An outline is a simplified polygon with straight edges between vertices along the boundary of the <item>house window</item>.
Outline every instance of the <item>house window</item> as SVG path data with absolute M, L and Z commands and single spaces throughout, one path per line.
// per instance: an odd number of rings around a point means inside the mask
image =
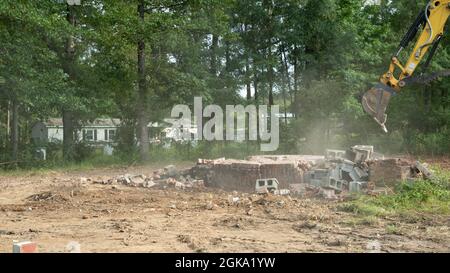
M 116 136 L 116 130 L 112 129 L 112 130 L 105 129 L 105 140 L 108 141 L 114 141 Z
M 86 141 L 96 141 L 97 139 L 97 130 L 83 130 L 83 139 Z

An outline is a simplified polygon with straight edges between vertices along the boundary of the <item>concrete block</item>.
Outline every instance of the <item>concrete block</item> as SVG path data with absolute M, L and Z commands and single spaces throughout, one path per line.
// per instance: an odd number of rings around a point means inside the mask
M 346 151 L 342 150 L 332 150 L 328 149 L 330 150 L 326 150 L 326 159 L 329 160 L 334 160 L 345 159 Z
M 359 167 L 355 167 L 354 170 L 359 177 L 360 178 L 368 178 L 369 175 L 367 171 Z
M 274 191 L 274 195 L 279 195 L 283 196 L 290 195 L 290 193 L 291 193 L 289 189 L 279 189 L 281 190 L 276 190 Z
M 317 179 L 320 180 L 326 178 L 330 177 L 329 176 L 329 170 L 327 169 L 316 169 L 313 173 L 311 178 L 313 179 Z
M 373 146 L 361 145 L 357 145 L 353 147 L 352 146 L 352 150 L 355 154 L 355 157 L 354 162 L 359 163 L 364 162 L 371 159 L 373 155 L 374 151 L 374 147 Z
M 325 180 L 319 179 L 311 179 L 310 182 L 311 185 L 317 187 L 322 187 L 326 186 L 326 184 Z
M 349 185 L 349 192 L 354 193 L 358 193 L 362 192 L 362 191 L 364 187 L 367 183 L 363 182 L 350 182 Z
M 24 241 L 22 242 L 18 242 L 13 244 L 13 253 L 36 253 L 37 251 L 37 244 L 29 241 Z
M 324 187 L 329 188 L 336 190 L 341 191 L 343 190 L 344 182 L 341 180 L 336 180 L 332 178 L 330 178 L 328 183 L 329 184 Z
M 190 183 L 192 183 L 192 187 L 197 188 L 204 188 L 205 186 L 205 184 L 203 180 L 195 180 Z

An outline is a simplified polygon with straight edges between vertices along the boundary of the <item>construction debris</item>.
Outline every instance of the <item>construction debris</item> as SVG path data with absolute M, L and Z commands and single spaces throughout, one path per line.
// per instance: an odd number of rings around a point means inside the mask
M 387 188 L 393 189 L 399 182 L 419 178 L 430 179 L 434 176 L 426 164 L 418 162 L 412 163 L 406 159 L 392 158 L 386 159 L 381 155 L 374 152 L 374 146 L 358 145 L 346 150 L 327 150 L 325 156 L 309 156 L 305 155 L 293 156 L 256 156 L 250 157 L 246 160 L 237 160 L 221 158 L 214 160 L 199 159 L 195 167 L 179 171 L 173 164 L 154 172 L 150 176 L 127 174 L 110 179 L 106 182 L 94 182 L 108 185 L 115 184 L 133 187 L 164 189 L 171 188 L 182 191 L 197 189 L 203 189 L 207 187 L 266 195 L 294 195 L 302 197 L 319 197 L 332 200 L 340 199 L 348 194 L 366 194 L 377 195 L 390 192 Z M 237 205 L 241 204 L 241 199 L 237 194 L 229 195 L 228 205 Z M 212 210 L 216 206 L 212 203 L 208 203 L 205 208 Z M 32 197 L 40 200 L 52 197 L 44 196 Z M 87 178 L 83 180 L 94 181 Z
M 128 186 L 132 187 L 147 188 L 159 188 L 164 189 L 169 188 L 173 188 L 181 190 L 192 189 L 200 189 L 205 187 L 204 180 L 194 179 L 189 175 L 185 175 L 190 172 L 185 170 L 179 171 L 174 165 L 170 165 L 162 169 L 154 172 L 151 176 L 147 177 L 146 175 L 140 174 L 139 175 L 129 174 L 121 175 L 110 179 L 106 181 L 94 182 L 95 184 L 111 185 L 115 184 Z
M 199 160 L 197 166 L 192 169 L 193 175 L 204 180 L 208 186 L 228 190 L 238 190 L 250 193 L 252 185 L 256 182 L 256 188 L 254 188 L 257 193 L 280 193 L 279 188 L 284 189 L 282 193 L 303 196 L 308 195 L 314 192 L 316 196 L 320 196 L 330 199 L 335 199 L 339 195 L 344 195 L 348 193 L 373 194 L 381 193 L 385 187 L 393 188 L 403 180 L 422 178 L 429 179 L 433 176 L 425 164 L 413 163 L 404 159 L 394 158 L 387 159 L 382 155 L 376 153 L 373 146 L 363 145 L 356 145 L 347 150 L 327 150 L 325 156 L 257 156 L 249 157 L 246 161 L 240 160 L 227 160 L 223 158 L 215 160 Z M 273 186 L 268 186 L 269 182 L 273 182 Z

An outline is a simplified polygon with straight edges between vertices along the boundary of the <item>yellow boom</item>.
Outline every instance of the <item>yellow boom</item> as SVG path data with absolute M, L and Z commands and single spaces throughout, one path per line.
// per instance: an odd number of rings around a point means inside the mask
M 427 64 L 428 65 L 435 52 L 438 44 L 444 33 L 444 27 L 450 15 L 450 0 L 441 1 L 437 0 L 433 0 L 428 3 L 425 10 L 421 11 L 403 39 L 397 52 L 392 58 L 388 71 L 380 77 L 380 83 L 365 93 L 362 100 L 362 104 L 365 111 L 374 118 L 376 122 L 380 124 L 385 132 L 388 132 L 385 124 L 387 119 L 386 110 L 392 96 L 398 92 L 406 85 L 407 81 L 414 73 L 428 51 L 431 50 Z M 400 53 L 417 35 L 420 30 L 421 32 L 417 40 L 413 50 L 404 66 L 398 59 Z

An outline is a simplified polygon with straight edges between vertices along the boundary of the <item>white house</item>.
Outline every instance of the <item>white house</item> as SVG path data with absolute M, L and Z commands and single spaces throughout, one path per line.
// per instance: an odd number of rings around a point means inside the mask
M 118 119 L 104 118 L 106 119 L 96 119 L 92 122 L 87 122 L 81 125 L 81 130 L 77 133 L 78 137 L 77 141 L 85 141 L 94 145 L 102 145 L 114 143 L 118 128 L 119 128 L 122 120 Z M 63 142 L 63 123 L 61 118 L 51 118 L 47 120 L 35 123 L 32 128 L 32 137 L 34 141 L 38 143 L 49 142 Z M 178 126 L 177 123 L 174 124 L 170 122 L 166 122 L 160 123 L 156 122 L 152 122 L 148 124 L 150 142 L 156 144 L 161 143 L 165 140 L 170 140 L 178 142 L 182 140 L 183 133 Z M 194 126 L 189 130 L 191 134 L 196 133 L 196 126 Z
M 77 133 L 79 142 L 80 140 L 97 144 L 113 143 L 117 134 L 117 130 L 120 125 L 120 119 L 97 119 L 92 122 L 87 122 L 82 125 L 81 130 Z M 32 129 L 32 139 L 38 142 L 63 142 L 63 123 L 61 118 L 51 118 L 47 120 L 35 123 Z

